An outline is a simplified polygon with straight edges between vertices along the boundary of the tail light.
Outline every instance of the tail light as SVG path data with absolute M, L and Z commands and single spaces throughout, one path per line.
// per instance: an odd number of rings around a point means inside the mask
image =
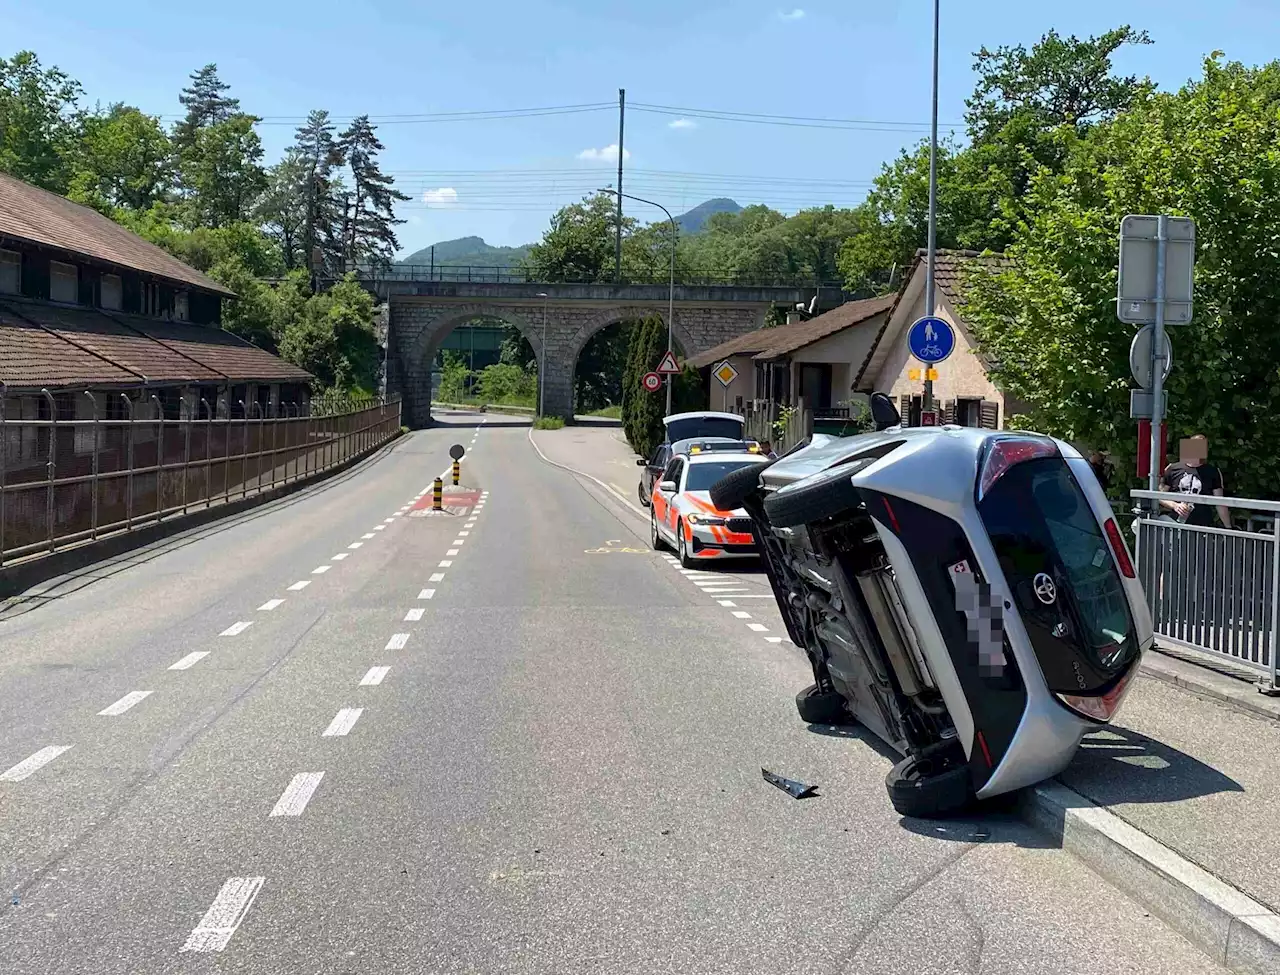
M 1126 544 L 1114 519 L 1108 519 L 1104 526 L 1105 532 L 1120 570 L 1126 578 L 1135 578 L 1135 571 Z
M 1036 459 L 1058 456 L 1058 449 L 1053 442 L 1045 439 L 1026 437 L 1002 437 L 992 441 L 987 452 L 979 479 L 978 497 L 979 501 L 985 496 L 1000 477 L 1015 465 Z
M 1057 693 L 1058 699 L 1070 709 L 1088 718 L 1101 722 L 1107 722 L 1114 715 L 1127 691 L 1139 667 L 1135 664 L 1111 689 L 1101 696 L 1083 696 Z

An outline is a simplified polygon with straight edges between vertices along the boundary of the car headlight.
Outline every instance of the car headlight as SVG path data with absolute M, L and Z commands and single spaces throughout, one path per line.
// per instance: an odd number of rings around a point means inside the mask
M 689 523 L 695 525 L 713 525 L 722 526 L 726 524 L 726 519 L 723 517 L 700 514 L 691 514 L 686 517 Z

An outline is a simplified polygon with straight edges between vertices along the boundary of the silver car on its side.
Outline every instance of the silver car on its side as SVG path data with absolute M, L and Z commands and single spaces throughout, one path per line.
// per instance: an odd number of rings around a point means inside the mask
M 730 475 L 711 489 L 717 507 L 743 507 L 749 513 L 790 638 L 811 660 L 815 682 L 796 697 L 801 717 L 813 724 L 862 723 L 902 756 L 886 778 L 891 801 L 903 816 L 942 816 L 1055 775 L 1070 762 L 1083 735 L 1110 721 L 1153 640 L 1152 622 L 1124 540 L 1089 463 L 1069 444 L 1037 434 L 958 427 L 902 428 L 890 401 L 872 400 L 879 431 L 847 438 L 816 436 L 773 463 Z

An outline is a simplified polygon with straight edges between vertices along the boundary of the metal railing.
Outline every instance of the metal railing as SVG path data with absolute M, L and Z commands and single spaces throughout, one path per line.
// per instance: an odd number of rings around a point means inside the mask
M 90 419 L 59 419 L 56 398 L 43 391 L 50 419 L 6 419 L 0 400 L 0 563 L 46 554 L 72 544 L 139 527 L 316 476 L 390 440 L 401 428 L 400 401 L 348 401 L 349 409 L 324 409 L 333 401 L 317 401 L 318 412 L 283 403 L 270 415 L 256 402 L 230 404 L 230 416 L 217 418 L 217 407 L 202 398 L 193 417 L 166 418 L 160 398 L 151 396 L 151 417 L 134 418 L 135 405 L 125 394 L 99 395 L 84 392 Z
M 361 279 L 370 282 L 388 281 L 459 283 L 532 284 L 616 284 L 612 270 L 602 274 L 560 274 L 551 282 L 545 276 L 517 267 L 485 266 L 392 265 L 363 268 L 356 271 Z M 798 273 L 759 274 L 730 271 L 677 269 L 676 284 L 690 286 L 782 287 L 791 288 L 843 288 L 840 281 L 825 281 L 814 275 Z M 667 286 L 670 281 L 670 269 L 664 266 L 653 270 L 640 269 L 627 271 L 623 277 L 622 284 L 647 284 Z
M 1139 578 L 1145 590 L 1157 635 L 1171 643 L 1222 655 L 1259 673 L 1261 686 L 1270 693 L 1280 689 L 1277 679 L 1277 643 L 1280 633 L 1280 521 L 1275 517 L 1266 531 L 1248 530 L 1260 522 L 1241 516 L 1247 530 L 1192 525 L 1181 522 L 1165 509 L 1156 508 L 1160 500 L 1226 507 L 1243 516 L 1247 512 L 1280 512 L 1280 502 L 1133 490 L 1133 498 L 1155 503 L 1155 511 L 1137 512 L 1133 525 Z

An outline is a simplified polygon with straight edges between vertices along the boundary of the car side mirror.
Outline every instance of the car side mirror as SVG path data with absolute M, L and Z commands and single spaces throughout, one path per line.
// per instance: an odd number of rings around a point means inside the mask
M 676 482 L 668 480 L 660 481 L 659 488 L 659 492 L 673 494 L 677 491 L 677 486 Z
M 650 466 L 648 460 L 644 458 L 638 458 L 636 461 L 636 465 L 642 467 Z
M 876 431 L 881 431 L 892 427 L 901 425 L 902 420 L 899 412 L 888 395 L 877 391 L 871 395 L 869 404 Z

